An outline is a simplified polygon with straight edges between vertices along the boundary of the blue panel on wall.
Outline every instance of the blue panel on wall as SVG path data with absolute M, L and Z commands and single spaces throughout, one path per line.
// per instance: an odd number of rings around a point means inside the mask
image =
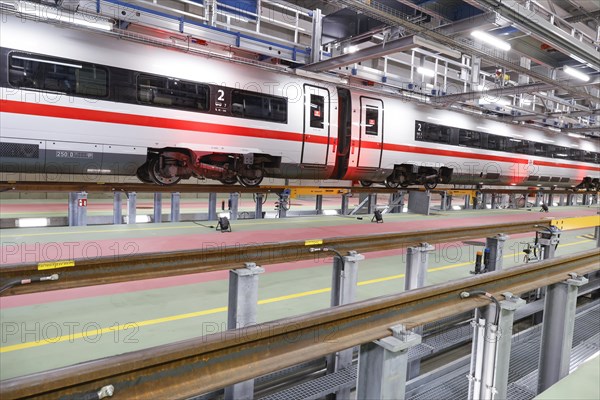
M 256 16 L 251 14 L 257 14 L 257 0 L 218 0 L 218 9 L 231 14 L 240 16 L 248 19 L 255 20 Z

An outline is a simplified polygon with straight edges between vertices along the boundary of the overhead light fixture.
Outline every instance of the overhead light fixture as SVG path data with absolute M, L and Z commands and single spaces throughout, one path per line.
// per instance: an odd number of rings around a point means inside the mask
M 417 73 L 421 74 L 421 75 L 429 77 L 433 77 L 435 74 L 436 73 L 432 70 L 422 67 L 418 67 L 417 69 Z
M 586 74 L 576 69 L 572 68 L 566 65 L 563 69 L 564 72 L 576 78 L 585 82 L 589 81 L 590 77 Z
M 479 99 L 479 104 L 482 105 L 488 105 L 490 104 L 498 106 L 508 106 L 511 104 L 510 101 L 503 99 L 489 100 L 482 98 Z
M 460 58 L 462 54 L 458 51 L 434 42 L 423 38 L 419 36 L 415 36 L 413 39 L 413 42 L 418 45 L 447 55 L 454 58 Z
M 510 44 L 499 39 L 494 36 L 482 31 L 476 30 L 471 32 L 471 36 L 493 46 L 502 50 L 507 51 L 511 49 Z
M 349 46 L 344 49 L 344 53 L 354 53 L 358 51 L 359 50 L 358 46 Z
M 18 8 L 18 12 L 22 14 L 33 16 L 40 20 L 51 22 L 71 23 L 75 25 L 104 30 L 109 31 L 113 29 L 113 24 L 108 20 L 102 19 L 95 15 L 86 15 L 79 13 L 70 13 L 63 10 L 58 10 L 54 8 L 30 3 L 22 2 Z

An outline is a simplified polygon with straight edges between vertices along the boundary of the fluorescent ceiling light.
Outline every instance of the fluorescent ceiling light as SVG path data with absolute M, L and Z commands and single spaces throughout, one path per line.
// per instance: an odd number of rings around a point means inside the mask
M 532 101 L 528 99 L 523 99 L 521 100 L 523 105 L 531 105 L 532 103 Z
M 586 137 L 584 136 L 579 134 L 573 133 L 568 133 L 568 136 L 575 138 L 580 138 L 582 139 Z
M 75 24 L 76 25 L 111 31 L 114 25 L 108 20 L 100 19 L 95 15 L 86 15 L 78 13 L 68 13 L 63 10 L 59 10 L 49 7 L 40 6 L 32 7 L 32 3 L 26 3 L 19 6 L 19 12 L 22 14 L 34 16 L 40 20 Z M 87 20 L 89 19 L 96 19 L 94 20 Z
M 478 30 L 471 32 L 471 36 L 484 42 L 505 51 L 511 50 L 511 45 L 487 33 L 482 31 Z
M 417 73 L 429 77 L 433 77 L 435 74 L 436 73 L 432 70 L 422 67 L 418 67 L 417 69 Z
M 423 38 L 416 35 L 413 39 L 414 43 L 416 44 L 447 55 L 454 58 L 461 58 L 461 52 L 455 50 L 448 47 Z
M 510 105 L 510 101 L 504 99 L 490 100 L 489 100 L 482 98 L 479 99 L 479 104 L 481 105 L 494 104 L 492 105 L 503 106 L 508 106 Z
M 563 69 L 564 72 L 576 78 L 585 82 L 589 81 L 590 77 L 586 74 L 576 69 L 570 67 L 566 65 Z
M 344 49 L 344 53 L 354 53 L 358 51 L 359 50 L 358 46 L 349 46 Z

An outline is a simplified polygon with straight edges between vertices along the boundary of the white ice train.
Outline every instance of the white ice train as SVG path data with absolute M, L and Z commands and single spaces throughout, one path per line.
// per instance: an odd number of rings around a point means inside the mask
M 359 180 L 365 184 L 380 182 L 392 187 L 422 184 L 430 188 L 440 183 L 574 187 L 597 187 L 600 170 L 600 150 L 597 142 L 501 123 L 379 95 L 293 75 L 118 38 L 113 36 L 6 16 L 1 23 L 0 171 L 9 172 L 29 172 L 137 175 L 142 181 L 169 185 L 192 176 L 216 179 L 229 184 L 258 185 L 264 177 Z

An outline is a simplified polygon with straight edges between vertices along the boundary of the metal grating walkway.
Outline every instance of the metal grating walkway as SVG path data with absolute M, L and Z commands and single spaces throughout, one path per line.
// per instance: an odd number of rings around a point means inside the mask
M 509 373 L 509 400 L 529 400 L 534 397 L 528 387 L 516 383 L 533 373 L 536 375 L 535 382 L 537 378 L 538 358 L 541 334 L 541 324 L 513 337 L 513 343 L 511 351 L 511 359 Z M 593 349 L 599 335 L 598 328 L 600 324 L 600 305 L 581 312 L 576 316 L 571 369 L 575 363 L 580 363 L 585 359 L 581 352 L 585 350 L 590 351 L 598 351 Z M 406 397 L 411 400 L 431 400 L 457 398 L 466 398 L 468 394 L 468 381 L 466 377 L 469 371 L 468 362 L 459 373 L 454 372 L 450 376 L 442 376 L 435 381 L 435 387 L 426 390 Z

